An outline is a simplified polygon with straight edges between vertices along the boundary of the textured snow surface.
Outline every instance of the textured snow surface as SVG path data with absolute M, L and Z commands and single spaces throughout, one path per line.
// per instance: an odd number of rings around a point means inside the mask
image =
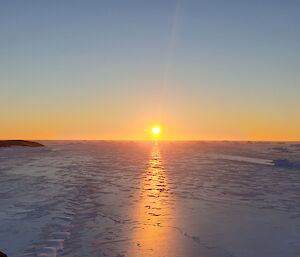
M 16 147 L 4 149 L 0 149 L 0 249 L 10 256 L 38 256 L 49 257 L 70 256 L 93 257 L 108 256 L 195 257 L 297 257 L 300 253 L 300 167 L 300 144 L 292 143 L 193 142 L 165 142 L 161 143 L 125 142 L 44 141 L 46 148 L 32 149 Z

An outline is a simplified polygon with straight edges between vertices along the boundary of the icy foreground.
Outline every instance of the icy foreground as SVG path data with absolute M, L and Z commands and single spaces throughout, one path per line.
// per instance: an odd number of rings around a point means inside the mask
M 47 148 L 0 148 L 0 249 L 10 256 L 39 256 L 43 257 L 68 256 L 95 257 L 106 256 L 203 257 L 297 257 L 300 253 L 300 160 L 300 145 L 289 143 L 215 143 L 211 142 L 163 143 L 105 142 L 72 142 L 42 142 Z

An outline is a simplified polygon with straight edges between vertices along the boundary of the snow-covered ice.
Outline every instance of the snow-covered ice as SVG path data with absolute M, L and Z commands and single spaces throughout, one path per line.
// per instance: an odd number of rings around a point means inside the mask
M 0 249 L 10 256 L 27 256 L 53 257 L 66 256 L 98 257 L 103 256 L 200 257 L 297 257 L 300 253 L 300 143 L 192 142 L 133 142 L 79 141 L 44 141 L 46 148 L 32 149 L 19 147 L 0 149 Z

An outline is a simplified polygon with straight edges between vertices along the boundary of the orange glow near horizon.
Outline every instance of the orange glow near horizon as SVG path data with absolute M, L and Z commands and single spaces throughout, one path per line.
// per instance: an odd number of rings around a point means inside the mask
M 57 117 L 57 121 L 43 120 L 41 121 L 39 117 L 34 117 L 31 119 L 10 120 L 10 122 L 1 124 L 0 131 L 0 140 L 14 139 L 35 140 L 151 140 L 166 140 L 170 141 L 175 140 L 216 140 L 253 141 L 300 141 L 299 127 L 300 123 L 296 120 L 293 128 L 276 124 L 270 129 L 270 125 L 259 122 L 249 118 L 248 123 L 242 124 L 232 121 L 223 121 L 221 117 L 213 121 L 207 121 L 203 118 L 203 124 L 197 126 L 189 121 L 165 115 L 159 123 L 156 123 L 154 118 L 150 116 L 149 120 L 145 119 L 150 115 L 145 115 L 140 118 L 134 118 L 132 122 L 122 120 L 114 123 L 107 119 L 89 121 L 93 117 L 85 117 L 85 119 L 79 119 L 75 117 L 68 120 Z M 154 129 L 153 124 L 157 124 L 158 129 Z

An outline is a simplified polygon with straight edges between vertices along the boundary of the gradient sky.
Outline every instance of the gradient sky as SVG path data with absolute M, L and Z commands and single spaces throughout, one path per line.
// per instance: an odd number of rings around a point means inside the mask
M 0 5 L 0 139 L 149 139 L 149 127 L 158 123 L 163 129 L 162 138 L 167 139 L 300 140 L 300 1 L 242 1 L 184 0 L 178 1 L 150 0 L 146 1 L 110 0 L 69 0 L 27 1 L 1 0 Z

